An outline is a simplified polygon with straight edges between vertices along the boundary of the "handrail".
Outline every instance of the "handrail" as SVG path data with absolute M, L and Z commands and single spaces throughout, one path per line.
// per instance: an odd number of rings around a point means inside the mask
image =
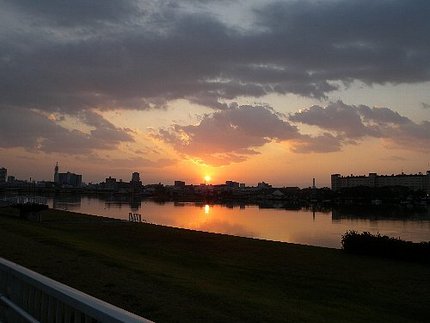
M 135 323 L 152 322 L 136 315 L 65 285 L 14 263 L 3 258 L 0 258 L 0 294 L 12 303 L 16 305 L 29 315 L 37 320 L 51 322 L 100 322 L 113 323 L 126 322 Z

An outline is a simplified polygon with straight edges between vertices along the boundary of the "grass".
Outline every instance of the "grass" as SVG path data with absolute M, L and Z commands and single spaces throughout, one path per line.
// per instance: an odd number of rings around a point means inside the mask
M 0 255 L 47 276 L 152 320 L 160 322 L 221 321 L 248 322 L 422 322 L 428 320 L 430 313 L 430 265 L 345 254 L 340 250 L 250 239 L 146 224 L 130 223 L 61 211 L 47 210 L 42 213 L 42 222 L 25 221 L 14 217 L 14 209 L 0 209 Z

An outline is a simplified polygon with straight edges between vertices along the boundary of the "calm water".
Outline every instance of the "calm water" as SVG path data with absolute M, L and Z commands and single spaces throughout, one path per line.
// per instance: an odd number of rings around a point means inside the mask
M 340 248 L 340 237 L 348 230 L 367 231 L 418 242 L 430 240 L 430 214 L 429 210 L 419 213 L 408 211 L 407 217 L 386 217 L 388 214 L 371 214 L 367 211 L 348 213 L 336 211 L 316 212 L 307 209 L 295 210 L 290 210 L 271 208 L 260 208 L 254 205 L 237 206 L 215 205 L 208 205 L 196 203 L 183 203 L 167 202 L 162 204 L 144 200 L 132 203 L 125 201 L 113 201 L 92 197 L 84 197 L 74 196 L 49 199 L 50 207 L 84 213 L 128 220 L 130 212 L 141 214 L 141 218 L 151 223 L 210 232 L 225 233 L 240 236 L 281 241 L 304 244 Z

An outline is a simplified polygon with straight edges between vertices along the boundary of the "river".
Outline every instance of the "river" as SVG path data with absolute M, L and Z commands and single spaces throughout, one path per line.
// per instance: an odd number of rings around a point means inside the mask
M 404 210 L 358 210 L 350 211 L 330 210 L 318 211 L 303 208 L 296 210 L 272 207 L 260 207 L 256 205 L 228 205 L 196 203 L 188 202 L 184 203 L 172 202 L 158 203 L 148 200 L 130 201 L 81 196 L 63 196 L 56 198 L 48 198 L 49 207 L 77 212 L 120 219 L 129 220 L 129 213 L 141 215 L 142 221 L 156 224 L 202 231 L 222 233 L 246 237 L 336 248 L 341 248 L 341 237 L 347 230 L 366 231 L 417 242 L 430 240 L 430 210 L 426 209 L 420 211 Z

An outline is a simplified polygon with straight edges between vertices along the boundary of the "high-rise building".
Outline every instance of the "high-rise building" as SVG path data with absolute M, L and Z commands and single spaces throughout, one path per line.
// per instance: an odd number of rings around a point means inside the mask
M 57 183 L 59 182 L 58 174 L 59 170 L 58 162 L 57 162 L 55 167 L 54 170 L 54 182 Z
M 108 189 L 112 190 L 116 190 L 118 187 L 118 181 L 117 183 L 116 178 L 112 178 L 110 175 L 109 177 L 105 179 L 105 187 Z
M 174 180 L 174 187 L 177 188 L 184 188 L 186 185 L 185 181 L 176 180 L 175 182 Z
M 55 184 L 56 184 L 63 187 L 72 187 L 76 188 L 81 187 L 82 183 L 82 175 L 76 174 L 69 172 L 64 173 L 60 173 L 59 170 L 58 161 L 54 169 L 54 180 Z
M 0 169 L 0 183 L 5 183 L 7 179 L 7 169 L 3 167 L 1 168 Z
M 331 174 L 331 186 L 334 191 L 344 188 L 348 188 L 360 186 L 371 187 L 398 186 L 402 186 L 407 187 L 413 190 L 423 190 L 430 194 L 430 171 L 427 171 L 427 174 L 417 173 L 419 174 L 404 174 L 404 173 L 396 175 L 378 175 L 375 173 L 371 173 L 367 176 L 342 176 L 339 174 Z
M 140 174 L 137 172 L 133 172 L 132 175 L 131 182 L 135 183 L 139 183 L 140 181 Z
M 226 188 L 233 189 L 238 189 L 240 185 L 240 183 L 239 182 L 231 181 L 226 181 L 225 184 L 228 187 Z

